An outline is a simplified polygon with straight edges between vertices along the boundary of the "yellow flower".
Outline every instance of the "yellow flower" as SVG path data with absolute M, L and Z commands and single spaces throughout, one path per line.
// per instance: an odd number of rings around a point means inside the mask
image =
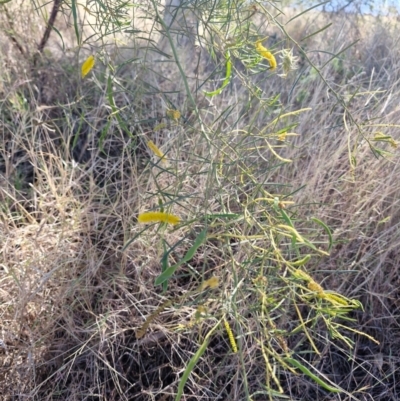
M 238 350 L 236 342 L 232 331 L 229 324 L 226 319 L 223 320 L 224 324 L 232 349 L 234 353 L 237 353 Z
M 314 281 L 310 281 L 312 282 L 309 282 L 307 287 L 312 291 L 317 292 L 320 294 L 324 294 L 324 290 L 323 289 L 319 284 Z
M 165 156 L 161 150 L 156 146 L 152 140 L 149 140 L 147 143 L 147 145 L 152 151 L 155 155 L 164 160 Z
M 255 47 L 257 52 L 263 57 L 268 60 L 269 63 L 272 70 L 275 70 L 277 66 L 277 63 L 275 58 L 273 54 L 265 48 L 262 44 L 262 40 L 257 40 L 255 43 Z
M 179 110 L 169 109 L 166 112 L 167 117 L 176 121 L 181 117 L 181 114 Z
M 138 215 L 138 222 L 141 223 L 162 222 L 174 225 L 178 224 L 180 222 L 180 218 L 178 216 L 171 214 L 163 212 L 146 212 Z
M 214 276 L 209 279 L 203 282 L 203 283 L 200 288 L 202 290 L 203 290 L 209 287 L 212 289 L 213 289 L 217 288 L 219 284 L 219 280 L 218 277 Z
M 95 59 L 93 55 L 90 55 L 82 65 L 81 71 L 81 75 L 83 79 L 90 71 L 91 71 L 94 66 L 95 62 Z

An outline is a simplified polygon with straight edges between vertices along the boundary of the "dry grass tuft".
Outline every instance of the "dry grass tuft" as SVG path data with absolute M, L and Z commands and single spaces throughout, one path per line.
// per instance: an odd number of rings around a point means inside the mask
M 306 58 L 294 48 L 300 66 L 284 79 L 266 68 L 252 76 L 238 57 L 233 56 L 234 75 L 219 96 L 207 97 L 203 92 L 220 88 L 225 72 L 225 48 L 216 40 L 217 70 L 210 55 L 193 47 L 193 32 L 187 28 L 188 37 L 179 41 L 180 20 L 175 21 L 172 39 L 181 66 L 177 66 L 169 40 L 146 41 L 138 33 L 119 37 L 115 46 L 99 32 L 95 67 L 82 81 L 79 67 L 86 54 L 62 53 L 58 37 L 53 34 L 35 69 L 15 41 L 29 48 L 39 41 L 42 30 L 35 13 L 16 18 L 13 33 L 3 28 L 0 86 L 0 174 L 0 398 L 6 400 L 174 400 L 185 376 L 184 399 L 208 400 L 279 399 L 285 394 L 295 400 L 395 400 L 400 397 L 399 320 L 399 231 L 400 165 L 397 155 L 399 104 L 398 32 L 385 20 L 311 13 L 312 23 L 301 17 L 285 27 L 296 42 L 330 22 L 334 25 L 305 41 Z M 259 5 L 253 17 L 257 33 L 242 48 L 250 52 L 256 39 L 275 34 L 266 45 L 273 53 L 287 46 L 271 16 Z M 138 224 L 137 216 L 148 211 L 163 211 L 180 217 L 178 225 Z M 71 49 L 75 43 L 70 10 L 63 10 L 57 26 Z M 164 285 L 154 286 L 155 279 L 170 266 L 176 269 Z M 325 65 L 331 58 L 360 36 L 362 40 Z M 147 147 L 150 140 L 166 157 L 162 160 Z M 334 241 L 329 251 L 329 234 L 314 216 L 331 228 Z M 299 362 L 322 380 L 322 384 L 297 366 Z M 178 118 L 168 118 L 172 109 L 180 113 Z M 2 23 L 11 23 L 6 14 L 1 14 Z M 130 48 L 131 40 L 144 48 Z M 38 36 L 23 29 L 30 25 Z M 199 241 L 205 227 L 208 235 Z

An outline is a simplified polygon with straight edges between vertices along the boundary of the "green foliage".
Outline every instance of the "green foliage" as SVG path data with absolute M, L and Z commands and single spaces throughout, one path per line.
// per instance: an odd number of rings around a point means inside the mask
M 206 241 L 207 230 L 205 229 L 200 232 L 200 233 L 196 238 L 193 245 L 189 249 L 186 253 L 184 257 L 177 263 L 171 266 L 163 268 L 163 273 L 156 278 L 155 283 L 156 286 L 162 284 L 166 281 L 169 280 L 179 266 L 191 260 L 200 246 Z M 164 264 L 166 259 L 163 255 Z

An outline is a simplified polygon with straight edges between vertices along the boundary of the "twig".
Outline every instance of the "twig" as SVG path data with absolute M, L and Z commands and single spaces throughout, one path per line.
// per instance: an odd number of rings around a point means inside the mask
M 39 45 L 38 44 L 38 49 L 39 53 L 42 53 L 45 46 L 50 36 L 50 34 L 53 29 L 56 18 L 61 5 L 63 0 L 54 0 L 53 7 L 48 21 L 47 26 L 41 41 Z

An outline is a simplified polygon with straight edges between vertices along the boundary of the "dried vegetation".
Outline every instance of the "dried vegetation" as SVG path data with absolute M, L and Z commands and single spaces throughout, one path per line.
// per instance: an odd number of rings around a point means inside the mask
M 42 52 L 35 51 L 46 29 L 43 7 L 14 15 L 11 8 L 28 1 L 0 5 L 1 42 L 0 65 L 0 394 L 1 400 L 175 400 L 185 368 L 213 330 L 204 353 L 194 366 L 184 388 L 184 400 L 396 400 L 400 398 L 400 252 L 400 165 L 395 142 L 399 138 L 400 94 L 399 33 L 387 19 L 340 14 L 306 13 L 284 26 L 297 43 L 330 22 L 333 26 L 304 41 L 299 68 L 285 79 L 267 71 L 245 80 L 245 68 L 235 59 L 236 75 L 220 95 L 208 99 L 202 92 L 220 86 L 212 57 L 193 47 L 192 37 L 173 36 L 182 69 L 177 68 L 168 39 L 146 40 L 153 26 L 144 35 L 133 29 L 129 35 L 112 35 L 93 43 L 98 47 L 84 46 L 78 59 L 71 9 L 63 2 L 55 24 L 64 41 L 54 31 Z M 348 306 L 352 321 L 316 318 L 318 306 L 329 310 L 329 305 L 314 300 L 280 258 L 298 260 L 307 253 L 313 254 L 306 270 L 323 288 L 361 302 L 365 311 Z M 167 255 L 170 265 L 182 260 L 207 222 L 209 234 L 190 260 L 178 267 L 165 292 L 154 284 Z M 258 5 L 252 17 L 274 52 L 291 45 L 263 11 Z M 298 133 L 272 148 L 282 159 L 274 157 L 264 140 L 264 128 L 282 114 L 305 108 L 312 110 L 290 115 L 272 129 Z M 141 212 L 159 209 L 159 205 L 184 221 L 176 227 L 139 225 L 136 219 Z M 282 229 L 276 236 L 270 232 L 279 222 L 275 215 L 282 207 L 300 234 L 316 244 L 315 250 L 293 245 L 293 238 Z M 340 393 L 329 392 L 315 380 L 280 362 L 290 353 L 323 380 L 344 390 Z M 84 81 L 80 76 L 80 63 L 95 48 L 99 60 Z M 332 249 L 327 257 L 328 234 L 311 217 L 323 220 L 333 233 Z M 150 139 L 166 154 L 167 165 L 147 148 Z M 219 288 L 199 289 L 210 276 L 219 278 Z M 231 327 L 239 348 L 235 354 L 224 321 Z M 143 338 L 136 335 L 147 318 L 149 328 Z M 180 119 L 167 119 L 170 109 L 180 110 Z M 331 57 L 359 38 L 358 42 L 335 58 Z M 280 255 L 269 241 L 279 238 Z M 260 108 L 260 98 L 271 99 L 268 107 Z M 284 24 L 291 18 L 287 14 L 278 18 Z M 195 104 L 184 90 L 188 84 Z M 346 100 L 347 113 L 337 97 Z M 335 326 L 346 338 L 335 336 Z M 249 90 L 252 82 L 259 92 Z

